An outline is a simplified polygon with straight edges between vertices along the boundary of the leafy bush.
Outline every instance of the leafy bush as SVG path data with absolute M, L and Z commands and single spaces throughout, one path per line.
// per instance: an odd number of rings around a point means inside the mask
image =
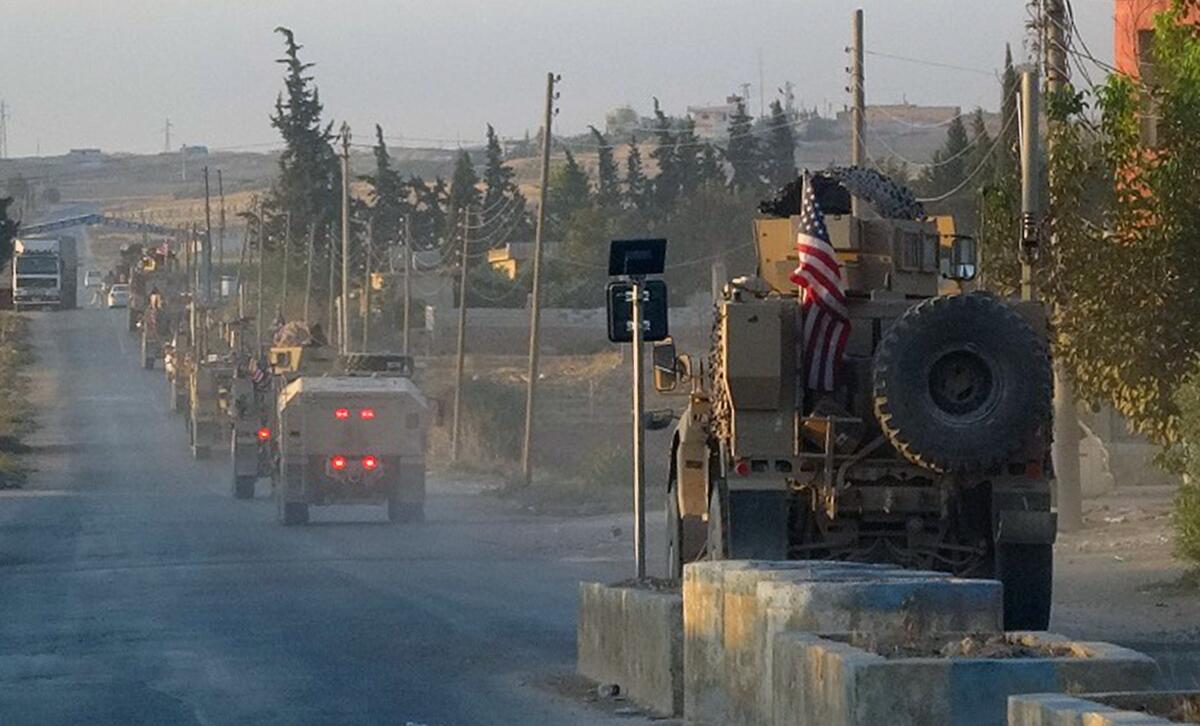
M 1200 565 L 1200 369 L 1187 378 L 1175 395 L 1175 401 L 1180 411 L 1180 427 L 1181 440 L 1175 451 L 1174 462 L 1182 472 L 1184 480 L 1176 496 L 1173 522 L 1176 533 L 1176 549 L 1179 556 Z
M 579 464 L 578 472 L 584 486 L 595 489 L 614 487 L 629 489 L 631 485 L 633 463 L 630 447 L 622 445 L 603 445 L 593 449 L 584 456 Z

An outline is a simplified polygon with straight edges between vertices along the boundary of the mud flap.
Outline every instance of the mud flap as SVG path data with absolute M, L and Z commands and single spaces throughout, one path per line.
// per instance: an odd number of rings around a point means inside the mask
M 788 540 L 788 509 L 787 492 L 766 490 L 728 490 L 725 512 L 726 524 L 726 558 L 731 559 L 783 560 L 787 558 Z
M 995 533 L 995 542 L 1002 544 L 1051 544 L 1055 542 L 1057 530 L 1057 518 L 1055 513 L 1046 511 L 1001 510 L 996 514 Z

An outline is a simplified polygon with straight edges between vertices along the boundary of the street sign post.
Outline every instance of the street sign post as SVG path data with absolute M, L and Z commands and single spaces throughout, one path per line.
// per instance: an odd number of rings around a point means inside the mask
M 619 279 L 608 283 L 608 337 L 614 342 L 631 342 L 633 346 L 632 356 L 633 378 L 633 449 L 634 529 L 636 576 L 639 580 L 646 577 L 645 548 L 645 493 L 643 344 L 645 340 L 660 340 L 668 336 L 667 305 L 667 288 L 662 280 L 645 278 L 652 275 L 661 275 L 665 268 L 666 239 L 637 239 L 633 240 L 614 240 L 610 245 L 609 275 Z

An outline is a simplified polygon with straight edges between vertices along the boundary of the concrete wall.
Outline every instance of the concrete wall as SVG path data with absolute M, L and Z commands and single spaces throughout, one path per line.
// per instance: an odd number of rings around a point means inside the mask
M 774 640 L 773 723 L 777 726 L 820 724 L 827 726 L 923 726 L 929 724 L 952 726 L 1005 726 L 1009 695 L 1114 688 L 1149 688 L 1156 668 L 1152 659 L 1129 650 L 1102 643 L 1074 643 L 1079 656 L 1044 658 L 887 658 L 849 644 L 799 632 L 785 632 Z M 1031 643 L 1071 644 L 1064 638 L 1049 634 L 1010 634 L 1010 640 Z
M 577 642 L 577 667 L 580 674 L 600 684 L 616 684 L 630 700 L 660 715 L 669 716 L 681 713 L 683 696 L 682 599 L 679 593 L 581 582 Z
M 833 562 L 776 562 L 732 561 L 696 563 L 684 567 L 684 714 L 690 722 L 716 724 L 768 724 L 773 710 L 772 645 L 776 633 L 792 630 L 823 634 L 867 633 L 882 638 L 910 635 L 971 632 L 999 632 L 1002 620 L 1002 591 L 998 582 L 954 579 L 943 573 L 907 571 L 891 566 Z
M 1096 694 L 1075 697 L 1062 694 L 1040 694 L 1011 696 L 1008 701 L 1008 726 L 1077 726 L 1081 724 L 1088 726 L 1165 726 L 1175 722 L 1145 713 L 1141 709 L 1153 704 L 1164 711 L 1183 698 L 1194 700 L 1200 697 L 1200 691 L 1185 692 L 1153 692 Z

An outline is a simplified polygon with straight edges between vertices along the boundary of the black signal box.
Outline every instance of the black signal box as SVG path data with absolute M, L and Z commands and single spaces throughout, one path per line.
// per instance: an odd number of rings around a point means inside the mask
M 669 336 L 667 287 L 664 281 L 655 279 L 642 282 L 640 286 L 643 293 L 642 311 L 643 315 L 643 340 L 649 342 L 661 341 Z M 627 281 L 612 281 L 607 284 L 607 310 L 608 336 L 610 341 L 616 343 L 629 343 L 633 341 L 632 317 L 633 313 L 631 296 L 634 284 Z

